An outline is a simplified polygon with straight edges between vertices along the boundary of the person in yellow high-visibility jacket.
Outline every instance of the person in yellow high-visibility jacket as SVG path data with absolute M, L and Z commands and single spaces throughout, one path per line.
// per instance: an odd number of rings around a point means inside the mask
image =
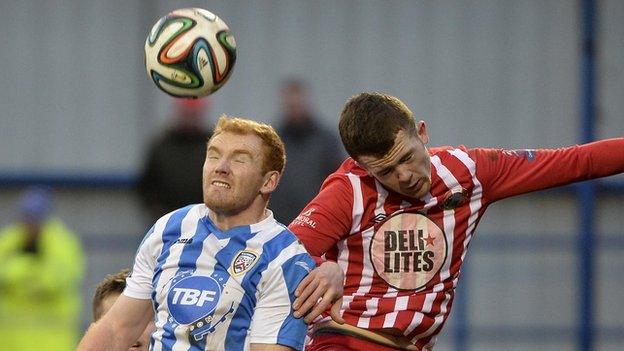
M 0 341 L 2 350 L 23 351 L 62 351 L 75 349 L 80 332 L 81 295 L 80 290 L 85 264 L 82 249 L 78 238 L 58 219 L 50 216 L 51 200 L 50 190 L 43 188 L 31 188 L 26 191 L 19 202 L 19 220 L 0 231 Z

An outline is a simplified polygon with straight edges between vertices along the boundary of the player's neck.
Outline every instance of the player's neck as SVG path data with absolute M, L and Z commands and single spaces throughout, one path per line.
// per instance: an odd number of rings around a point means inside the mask
M 266 203 L 260 204 L 254 202 L 250 207 L 237 213 L 222 213 L 211 210 L 207 213 L 210 219 L 219 230 L 226 231 L 234 227 L 255 224 L 265 219 L 269 214 L 266 210 Z

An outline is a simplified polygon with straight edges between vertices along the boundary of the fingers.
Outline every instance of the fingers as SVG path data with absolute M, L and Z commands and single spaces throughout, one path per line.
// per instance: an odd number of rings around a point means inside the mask
M 313 273 L 312 274 L 308 274 L 299 284 L 295 291 L 295 296 L 298 297 L 299 297 L 302 292 L 308 284 L 314 280 Z
M 336 322 L 340 324 L 344 324 L 345 322 L 344 318 L 341 316 L 340 312 L 342 304 L 343 299 L 341 296 L 339 299 L 334 302 L 331 308 L 330 315 L 332 319 Z
M 296 299 L 293 305 L 293 309 L 298 309 L 303 301 L 304 301 L 316 290 L 319 283 L 319 280 L 315 278 L 314 274 L 311 274 L 304 278 L 298 286 L 295 292 Z
M 331 307 L 331 317 L 337 322 L 342 324 L 344 321 L 340 315 L 340 310 L 342 302 L 342 285 L 343 281 L 342 272 L 337 264 L 326 263 L 319 267 L 315 268 L 308 276 L 303 279 L 295 291 L 296 298 L 293 304 L 294 311 L 293 315 L 297 318 L 305 315 L 305 322 L 310 323 L 322 313 Z
M 323 292 L 317 292 L 319 285 L 319 280 L 313 280 L 308 282 L 299 295 L 295 300 L 293 304 L 293 308 L 295 311 L 294 316 L 298 318 L 304 315 L 316 302 Z M 301 283 L 299 287 L 300 289 L 302 284 Z
M 308 315 L 312 308 L 318 309 L 320 305 L 321 306 L 325 306 L 325 309 L 329 307 L 330 300 L 326 302 L 322 298 L 327 289 L 327 286 L 319 284 L 316 288 L 305 300 L 301 301 L 299 308 L 295 312 L 295 318 Z M 317 313 L 317 315 L 321 313 Z
M 318 303 L 306 316 L 304 320 L 305 322 L 309 324 L 310 323 L 326 310 L 328 309 L 330 304 L 331 304 L 332 299 L 328 298 L 323 297 L 323 298 L 319 300 L 317 299 Z M 315 305 L 311 305 L 310 307 L 314 306 Z
M 320 294 L 321 290 L 323 294 L 322 298 L 317 299 L 317 303 L 315 307 L 307 314 L 304 320 L 307 324 L 311 322 L 322 313 L 327 310 L 335 299 L 340 298 L 335 302 L 339 302 L 338 309 L 338 316 L 342 302 L 342 298 L 340 294 L 339 296 L 336 291 L 330 287 L 326 287 L 322 290 L 317 288 L 317 290 Z M 339 319 L 343 319 L 340 316 Z

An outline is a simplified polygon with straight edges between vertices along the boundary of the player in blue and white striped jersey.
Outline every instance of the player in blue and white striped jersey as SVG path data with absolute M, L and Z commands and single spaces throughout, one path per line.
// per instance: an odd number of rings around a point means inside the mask
M 203 172 L 204 204 L 191 205 L 165 215 L 151 228 L 138 249 L 132 274 L 128 279 L 126 289 L 107 314 L 90 328 L 77 350 L 127 350 L 155 314 L 157 331 L 152 335 L 150 350 L 302 350 L 307 327 L 302 318 L 294 318 L 292 307 L 296 287 L 314 266 L 314 262 L 293 234 L 284 226 L 276 221 L 267 206 L 270 195 L 277 186 L 285 161 L 283 144 L 271 126 L 242 119 L 221 117 L 209 142 Z

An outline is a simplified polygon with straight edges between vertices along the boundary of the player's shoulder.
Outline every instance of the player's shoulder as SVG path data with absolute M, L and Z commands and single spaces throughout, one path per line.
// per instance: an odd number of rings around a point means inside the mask
M 440 146 L 429 148 L 428 151 L 431 157 L 437 157 L 444 164 L 449 161 L 462 160 L 463 163 L 467 162 L 471 163 L 475 161 L 473 150 L 475 149 L 470 149 L 463 145 L 459 145 L 457 146 Z
M 192 204 L 187 206 L 174 210 L 164 215 L 158 219 L 150 230 L 147 236 L 156 236 L 160 237 L 165 236 L 166 232 L 176 231 L 176 232 L 181 230 L 182 221 L 198 221 L 207 214 L 207 207 L 203 204 Z
M 463 145 L 453 146 L 448 145 L 444 145 L 442 146 L 437 146 L 428 148 L 428 149 L 430 156 L 436 155 L 449 154 L 453 153 L 454 152 L 461 152 L 465 153 L 469 152 L 467 147 Z
M 165 217 L 169 217 L 169 220 L 173 220 L 179 222 L 185 219 L 188 219 L 189 216 L 194 218 L 199 219 L 207 214 L 207 209 L 206 205 L 202 203 L 196 204 L 190 204 L 186 206 L 179 208 L 168 213 L 161 218 Z
M 313 266 L 314 262 L 309 254 L 301 242 L 289 228 L 280 223 L 276 222 L 280 227 L 279 233 L 265 243 L 263 247 L 262 254 L 270 267 L 276 267 L 281 266 L 285 263 L 290 261 L 295 258 L 298 260 L 302 260 Z
M 329 176 L 328 179 L 333 178 L 347 178 L 348 176 L 352 176 L 365 177 L 369 176 L 367 171 L 362 167 L 352 158 L 348 156 L 342 163 L 338 169 Z
M 353 169 L 357 168 L 357 163 L 351 157 L 347 157 L 336 170 L 329 176 L 338 175 L 344 175 L 350 173 Z
M 279 255 L 280 252 L 285 248 L 292 245 L 297 245 L 299 242 L 297 237 L 285 224 L 275 221 L 275 224 L 272 230 L 273 234 L 272 233 L 271 238 L 264 243 L 265 248 L 271 249 L 276 248 L 276 250 L 269 250 L 275 255 Z

